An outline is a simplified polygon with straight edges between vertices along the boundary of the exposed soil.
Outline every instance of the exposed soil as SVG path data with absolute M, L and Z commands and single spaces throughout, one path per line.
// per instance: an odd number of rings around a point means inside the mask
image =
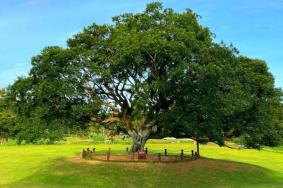
M 232 171 L 244 170 L 251 173 L 256 172 L 256 169 L 245 165 L 246 164 L 217 160 L 201 158 L 197 159 L 192 159 L 188 158 L 181 161 L 179 156 L 161 156 L 161 162 L 158 162 L 157 155 L 148 155 L 146 160 L 138 160 L 135 154 L 135 160 L 131 161 L 131 155 L 111 155 L 110 161 L 106 161 L 107 157 L 106 155 L 97 155 L 91 160 L 87 160 L 80 157 L 76 157 L 68 159 L 72 162 L 78 162 L 82 163 L 95 164 L 116 165 L 125 167 L 130 168 L 135 168 L 144 169 L 148 168 L 153 165 L 163 168 L 168 168 L 177 169 L 180 171 L 185 173 L 196 168 L 201 168 L 214 170 L 221 169 L 226 169 Z
M 136 152 L 133 156 L 130 154 L 111 154 L 108 161 L 107 154 L 96 154 L 92 155 L 91 159 L 88 160 L 95 161 L 120 162 L 164 162 L 179 162 L 188 160 L 192 160 L 191 157 L 192 156 L 183 156 L 183 158 L 177 155 L 171 155 L 163 156 L 165 155 L 160 155 L 160 161 L 157 154 L 146 155 L 146 159 L 138 159 L 138 155 Z

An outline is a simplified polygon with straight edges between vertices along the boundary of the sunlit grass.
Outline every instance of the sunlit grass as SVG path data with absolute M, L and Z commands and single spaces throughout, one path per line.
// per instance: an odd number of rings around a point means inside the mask
M 256 150 L 243 150 L 231 149 L 211 144 L 201 146 L 201 155 L 206 158 L 218 160 L 202 160 L 185 163 L 169 164 L 165 164 L 149 163 L 142 166 L 130 163 L 125 165 L 121 164 L 105 163 L 90 164 L 86 162 L 75 162 L 71 160 L 74 156 L 78 156 L 83 148 L 96 148 L 97 152 L 101 153 L 106 152 L 110 146 L 113 153 L 125 153 L 127 147 L 131 146 L 122 142 L 121 140 L 120 144 L 97 144 L 99 145 L 89 144 L 89 140 L 78 140 L 75 142 L 69 139 L 68 144 L 46 145 L 28 145 L 18 146 L 14 145 L 0 146 L 0 187 L 29 187 L 83 187 L 186 187 L 278 187 L 282 187 L 283 183 L 283 147 L 271 148 L 266 148 L 260 151 Z M 177 141 L 169 141 L 151 140 L 146 146 L 150 153 L 162 153 L 166 147 L 169 153 L 178 154 L 183 148 L 185 153 L 189 155 L 191 151 L 195 149 L 195 145 L 191 142 Z M 230 161 L 225 162 L 221 160 Z

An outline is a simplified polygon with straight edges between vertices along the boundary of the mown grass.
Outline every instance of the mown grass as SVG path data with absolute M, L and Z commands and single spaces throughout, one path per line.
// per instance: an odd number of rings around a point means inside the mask
M 220 147 L 212 144 L 201 146 L 201 154 L 205 159 L 181 163 L 162 164 L 156 163 L 110 163 L 82 161 L 74 157 L 79 155 L 82 148 L 91 147 L 95 147 L 87 141 L 79 141 L 75 143 L 69 141 L 68 144 L 48 145 L 30 145 L 18 146 L 12 145 L 4 146 L 0 146 L 0 187 L 9 188 L 42 188 L 58 188 L 71 187 L 77 188 L 100 187 L 242 187 L 276 187 L 280 188 L 283 187 L 283 147 L 271 148 L 266 148 L 260 151 L 256 150 L 239 150 Z M 188 155 L 195 147 L 192 143 L 184 141 L 179 142 L 175 141 L 151 140 L 147 145 L 149 152 L 153 153 L 162 152 L 164 148 L 167 148 L 169 153 L 178 154 L 182 148 Z M 114 144 L 108 145 L 102 144 L 96 145 L 97 152 L 104 153 L 110 146 L 113 153 L 124 153 L 126 148 L 130 145 L 122 144 Z

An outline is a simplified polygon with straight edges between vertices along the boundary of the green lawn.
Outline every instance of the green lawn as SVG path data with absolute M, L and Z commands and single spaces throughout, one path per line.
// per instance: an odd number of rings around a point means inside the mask
M 269 187 L 283 187 L 283 147 L 271 148 L 266 148 L 260 151 L 254 150 L 241 150 L 222 148 L 215 145 L 209 145 L 201 146 L 201 153 L 204 159 L 180 163 L 161 164 L 157 163 L 109 163 L 82 161 L 75 158 L 83 148 L 94 146 L 82 143 L 72 144 L 48 145 L 0 146 L 0 187 L 18 188 L 35 188 L 39 187 L 48 188 L 55 188 L 74 187 L 78 188 L 99 187 L 189 187 L 238 187 L 242 188 L 247 187 L 260 187 L 264 188 Z M 196 147 L 190 143 L 163 143 L 159 141 L 151 141 L 147 146 L 150 152 L 156 152 L 163 151 L 164 147 L 168 149 L 169 153 L 177 153 L 183 148 L 187 154 Z M 125 152 L 125 148 L 129 145 L 119 144 L 112 144 L 111 146 L 113 153 L 118 153 Z M 109 145 L 100 144 L 96 146 L 98 152 L 106 151 Z

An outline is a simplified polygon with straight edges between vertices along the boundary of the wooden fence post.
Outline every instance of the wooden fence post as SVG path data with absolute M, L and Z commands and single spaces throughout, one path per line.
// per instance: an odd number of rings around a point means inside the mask
M 88 147 L 86 151 L 87 155 L 87 158 L 89 158 L 90 154 L 90 149 Z
M 146 153 L 147 155 L 148 153 L 148 149 L 147 147 L 145 151 Z
M 81 157 L 83 158 L 81 159 L 86 159 L 87 154 L 85 149 L 83 149 Z
M 198 158 L 198 154 L 196 150 L 194 158 L 195 156 L 196 160 Z
M 184 153 L 183 149 L 182 148 L 180 156 L 181 160 L 182 161 L 183 161 Z
M 107 154 L 107 161 L 110 161 L 111 148 L 109 148 Z
M 201 156 L 200 155 L 199 142 L 197 139 L 197 157 Z
M 192 158 L 194 158 L 194 150 L 191 150 Z
M 167 156 L 167 149 L 164 150 L 164 155 Z

